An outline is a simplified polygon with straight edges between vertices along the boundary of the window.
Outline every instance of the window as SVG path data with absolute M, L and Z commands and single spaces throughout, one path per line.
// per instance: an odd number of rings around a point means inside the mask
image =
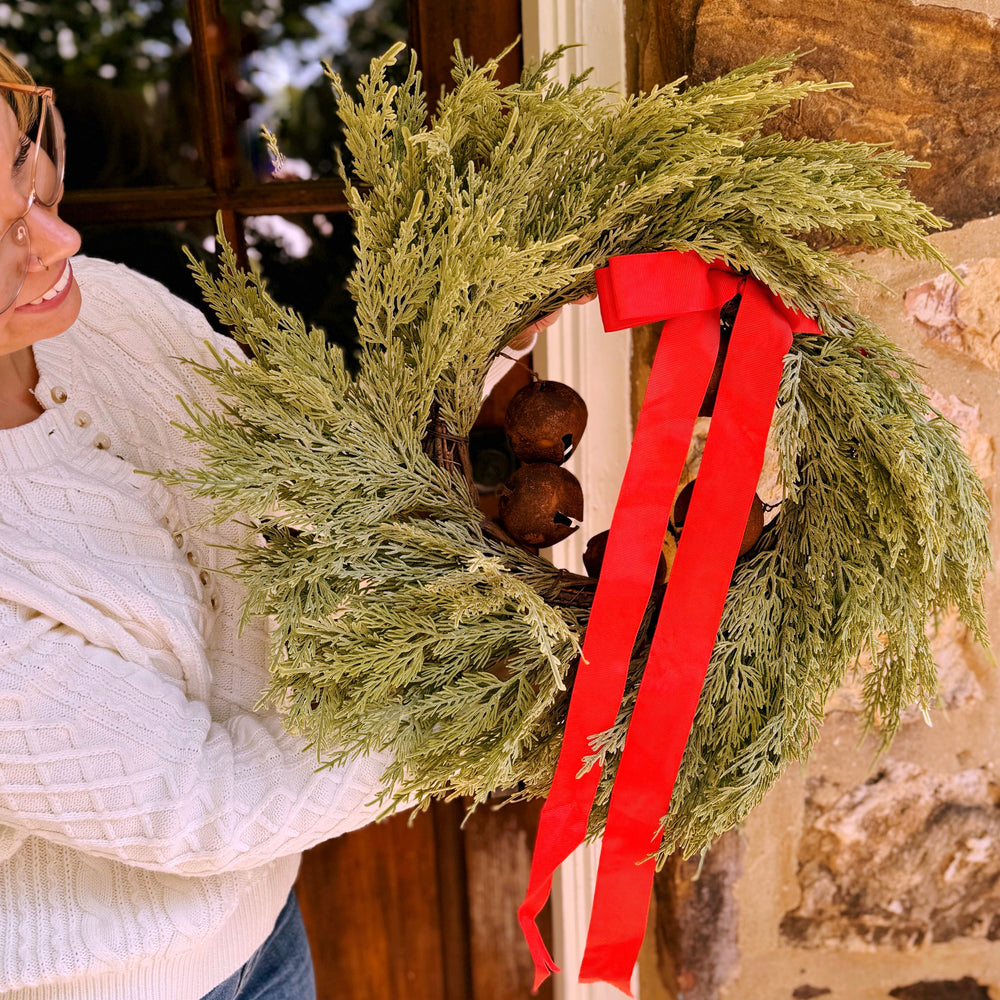
M 226 233 L 244 263 L 260 263 L 277 297 L 291 303 L 342 342 L 351 339 L 350 302 L 342 283 L 350 261 L 350 228 L 341 184 L 334 175 L 332 150 L 338 136 L 332 101 L 320 61 L 329 58 L 348 80 L 355 79 L 370 56 L 406 34 L 406 0 L 18 0 L 16 5 L 0 0 L 0 23 L 7 46 L 26 55 L 29 68 L 38 79 L 54 86 L 67 125 L 68 157 L 64 216 L 82 230 L 84 253 L 120 260 L 161 280 L 176 293 L 200 305 L 200 297 L 186 269 L 182 246 L 206 258 L 214 249 L 215 214 L 220 211 Z M 265 122 L 277 133 L 290 157 L 285 171 L 275 172 L 259 132 Z
M 242 262 L 262 269 L 277 299 L 292 305 L 341 344 L 351 342 L 352 307 L 343 282 L 351 263 L 351 228 L 333 154 L 338 135 L 332 96 L 320 62 L 325 59 L 352 85 L 371 59 L 400 38 L 418 49 L 429 95 L 435 95 L 447 78 L 453 38 L 460 37 L 465 51 L 485 59 L 521 30 L 518 2 L 430 0 L 0 0 L 0 40 L 23 58 L 38 81 L 53 86 L 67 125 L 68 161 L 63 215 L 82 231 L 84 253 L 122 261 L 161 280 L 177 294 L 200 305 L 200 297 L 186 268 L 181 246 L 207 258 L 213 251 L 216 211 Z M 261 123 L 275 131 L 288 163 L 276 174 L 260 135 Z

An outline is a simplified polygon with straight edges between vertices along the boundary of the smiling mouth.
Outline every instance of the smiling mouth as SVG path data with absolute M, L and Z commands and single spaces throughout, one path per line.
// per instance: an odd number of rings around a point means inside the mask
M 64 265 L 62 272 L 56 283 L 47 290 L 44 294 L 26 304 L 32 306 L 39 305 L 54 298 L 64 291 L 71 280 L 72 274 L 68 261 Z

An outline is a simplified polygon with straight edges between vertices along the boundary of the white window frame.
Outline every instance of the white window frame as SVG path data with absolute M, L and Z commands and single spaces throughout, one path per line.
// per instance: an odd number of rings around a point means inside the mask
M 585 503 L 583 527 L 549 554 L 555 565 L 582 573 L 582 553 L 588 538 L 609 527 L 632 440 L 630 409 L 631 334 L 627 331 L 605 334 L 596 302 L 580 307 L 567 307 L 558 323 L 542 336 L 533 357 L 540 376 L 573 385 L 588 405 L 589 417 L 582 445 L 566 465 L 581 482 Z M 626 82 L 624 8 L 622 0 L 522 0 L 523 51 L 525 63 L 562 44 L 579 44 L 564 55 L 558 72 L 563 80 L 589 66 L 594 70 L 590 80 L 596 86 L 612 86 L 624 93 Z M 562 972 L 554 981 L 555 1000 L 620 1000 L 622 993 L 607 984 L 580 984 L 577 980 L 585 944 L 600 848 L 597 844 L 582 846 L 561 866 L 554 879 L 552 899 L 554 931 L 553 955 Z M 632 993 L 638 998 L 638 965 L 632 975 Z

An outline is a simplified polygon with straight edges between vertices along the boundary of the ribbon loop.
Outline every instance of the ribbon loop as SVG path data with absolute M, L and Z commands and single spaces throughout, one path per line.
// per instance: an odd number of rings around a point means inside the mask
M 708 264 L 695 254 L 674 251 L 610 258 L 607 267 L 594 272 L 605 331 L 611 332 L 693 312 L 718 309 L 736 294 L 742 279 L 720 260 Z
M 719 346 L 720 308 L 739 291 L 743 292 L 723 370 L 702 465 L 670 576 L 612 791 L 585 954 L 580 972 L 580 982 L 606 981 L 626 993 L 643 935 L 662 818 L 666 815 L 710 659 L 732 573 L 762 465 L 767 434 L 793 329 L 819 333 L 815 322 L 787 307 L 761 283 L 735 274 L 723 261 L 705 262 L 693 252 L 667 251 L 612 259 L 595 274 L 605 329 L 615 330 L 661 319 L 665 321 L 613 518 L 569 708 L 561 752 L 540 821 L 526 896 L 518 915 L 536 965 L 535 990 L 555 967 L 534 922 L 549 895 L 554 870 L 583 840 L 601 772 L 597 764 L 583 772 L 583 759 L 593 753 L 590 737 L 613 726 L 623 697 L 633 647 L 652 587 L 674 497 Z

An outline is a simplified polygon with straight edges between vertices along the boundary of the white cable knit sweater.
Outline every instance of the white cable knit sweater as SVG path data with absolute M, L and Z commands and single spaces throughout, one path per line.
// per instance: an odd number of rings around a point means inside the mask
M 81 316 L 69 331 L 34 348 L 40 379 L 36 393 L 46 412 L 28 425 L 0 431 L 0 999 L 10 1000 L 196 1000 L 239 968 L 268 935 L 294 881 L 302 849 L 370 822 L 377 811 L 370 802 L 386 762 L 367 757 L 340 769 L 315 772 L 315 757 L 284 731 L 276 715 L 252 711 L 266 681 L 265 634 L 260 621 L 236 631 L 243 598 L 238 580 L 212 571 L 223 565 L 240 528 L 197 529 L 205 504 L 134 470 L 190 466 L 198 461 L 197 451 L 170 422 L 185 419 L 177 395 L 211 405 L 210 387 L 176 357 L 211 361 L 204 340 L 230 348 L 194 309 L 148 279 L 109 262 L 76 258 L 73 266 L 84 297 Z M 506 365 L 490 372 L 493 386 Z

